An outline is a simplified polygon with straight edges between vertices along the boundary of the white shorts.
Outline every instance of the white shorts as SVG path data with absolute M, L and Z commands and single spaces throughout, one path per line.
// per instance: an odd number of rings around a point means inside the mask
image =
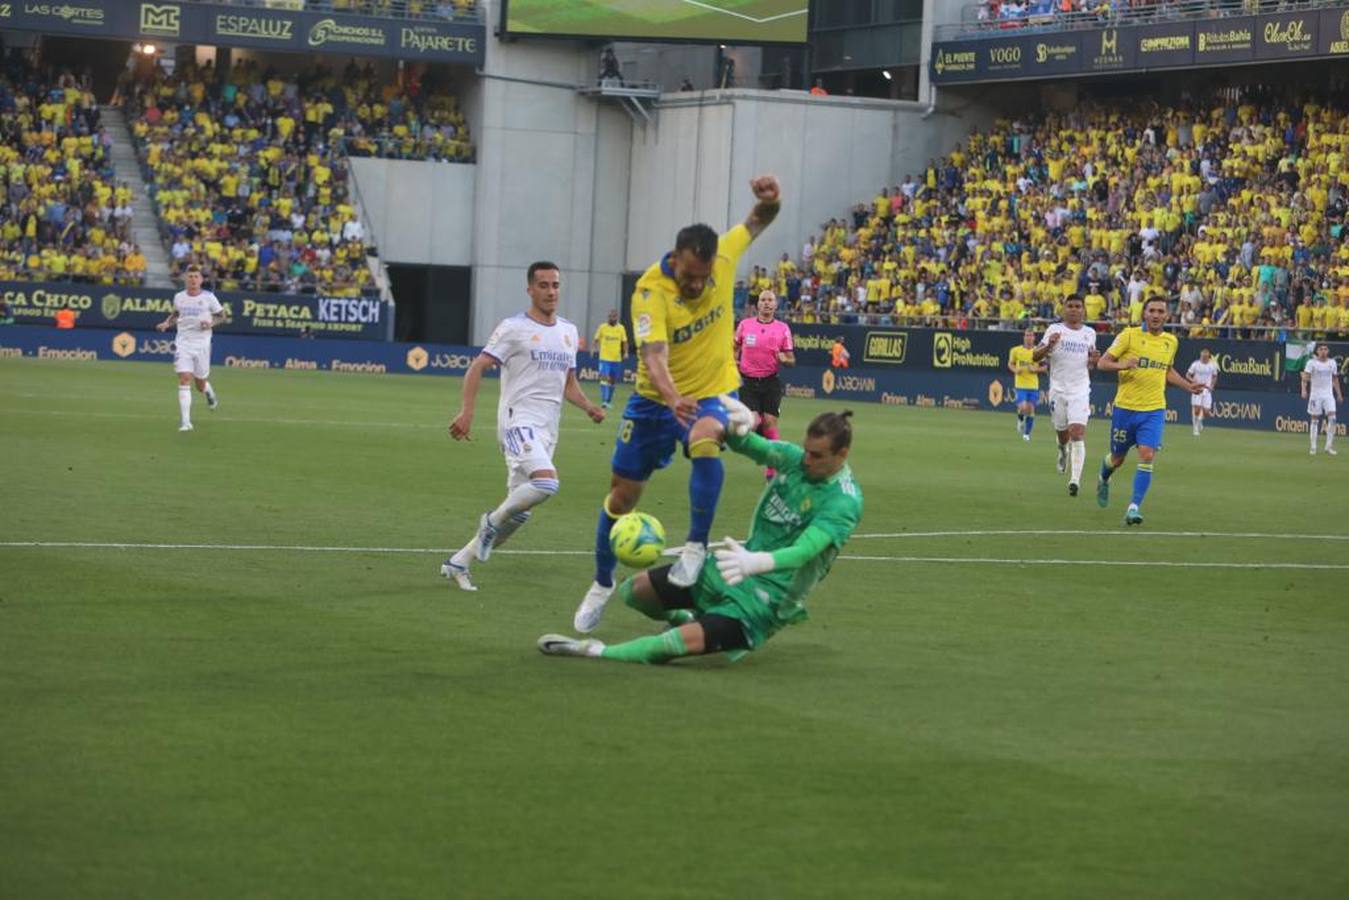
M 1053 428 L 1057 431 L 1066 431 L 1070 425 L 1086 425 L 1090 415 L 1090 391 L 1086 390 L 1072 393 L 1051 392 L 1049 400 Z
M 531 473 L 543 470 L 556 470 L 552 458 L 557 439 L 551 430 L 542 426 L 516 425 L 499 432 L 499 443 L 504 456 L 508 473 L 508 492 L 529 481 Z
M 1210 390 L 1206 389 L 1200 393 L 1191 396 L 1191 403 L 1192 407 L 1199 407 L 1209 412 L 1212 408 L 1212 395 Z
M 1335 399 L 1333 395 L 1325 396 L 1310 396 L 1308 403 L 1308 414 L 1313 417 L 1326 416 L 1332 416 L 1336 414 L 1337 409 Z
M 177 343 L 175 347 L 174 368 L 177 373 L 190 373 L 196 378 L 205 380 L 209 377 L 210 369 L 210 344 L 200 345 Z

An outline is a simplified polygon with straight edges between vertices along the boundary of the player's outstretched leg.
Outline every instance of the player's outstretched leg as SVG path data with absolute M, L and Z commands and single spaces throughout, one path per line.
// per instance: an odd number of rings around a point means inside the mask
M 1130 504 L 1125 513 L 1124 522 L 1127 526 L 1141 524 L 1143 520 L 1140 509 L 1151 483 L 1153 469 L 1154 453 L 1153 449 L 1145 446 L 1139 446 L 1139 460 L 1137 464 L 1133 485 L 1133 491 Z
M 1056 470 L 1058 474 L 1063 474 L 1068 471 L 1069 453 L 1069 437 L 1067 432 L 1058 432 Z
M 614 591 L 613 574 L 618 564 L 610 544 L 610 533 L 617 517 L 635 508 L 643 487 L 643 482 L 623 478 L 615 475 L 610 493 L 601 505 L 596 527 L 594 551 L 595 559 L 595 578 L 574 614 L 573 626 L 576 631 L 583 634 L 593 631 L 598 625 L 608 602 Z
M 1318 416 L 1311 419 L 1309 425 L 1310 447 L 1310 455 L 1315 455 L 1317 451 L 1317 445 L 1318 429 L 1320 418 Z
M 1125 457 L 1107 454 L 1103 461 L 1098 475 L 1097 496 L 1098 507 L 1104 508 L 1108 506 L 1109 498 L 1109 480 L 1114 473 L 1123 463 Z
M 461 590 L 476 591 L 477 587 L 471 576 L 470 568 L 472 561 L 478 558 L 479 539 L 476 534 L 470 541 L 442 563 L 441 574 L 445 577 L 452 579 Z M 512 512 L 507 522 L 497 530 L 494 540 L 494 547 L 499 547 L 531 518 L 531 510 Z
M 1070 480 L 1069 488 L 1071 496 L 1076 496 L 1078 492 L 1086 457 L 1085 438 L 1072 438 L 1069 443 L 1068 448 Z
M 554 470 L 531 473 L 529 480 L 516 486 L 497 508 L 482 516 L 476 538 L 475 556 L 480 561 L 488 561 L 491 551 L 501 538 L 502 531 L 508 528 L 514 514 L 528 511 L 556 495 L 561 487 Z
M 1325 449 L 1328 455 L 1338 455 L 1333 445 L 1336 431 L 1336 415 L 1328 415 L 1326 418 L 1325 443 Z
M 180 426 L 179 431 L 190 431 L 194 429 L 191 420 L 191 406 L 192 402 L 191 387 L 189 383 L 180 383 L 178 387 L 178 400 L 180 411 Z
M 724 479 L 724 465 L 720 457 L 721 448 L 718 439 L 711 437 L 698 437 L 690 440 L 689 451 L 692 467 L 689 483 L 690 527 L 685 545 L 670 573 L 670 582 L 681 587 L 688 587 L 696 582 L 707 554 L 707 545 Z
M 614 645 L 607 645 L 595 639 L 574 639 L 554 634 L 542 636 L 538 642 L 539 651 L 547 655 L 601 658 L 644 664 L 659 664 L 684 656 L 702 653 L 702 626 L 696 623 L 691 624 L 668 630 L 660 634 L 638 638 Z M 697 630 L 698 636 L 696 642 L 690 639 L 687 632 Z
M 208 379 L 196 379 L 196 385 L 199 391 L 203 394 L 207 404 L 208 410 L 215 411 L 219 405 L 218 397 Z

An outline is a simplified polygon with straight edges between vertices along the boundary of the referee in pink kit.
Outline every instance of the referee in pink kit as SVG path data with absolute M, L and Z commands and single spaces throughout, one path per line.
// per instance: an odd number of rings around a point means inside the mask
M 780 434 L 777 429 L 783 386 L 778 374 L 781 365 L 795 365 L 794 350 L 790 329 L 786 322 L 774 319 L 777 306 L 776 295 L 770 290 L 765 290 L 758 296 L 756 317 L 742 320 L 736 329 L 735 344 L 742 383 L 739 394 L 741 401 L 760 416 L 759 433 L 768 440 L 776 440 Z M 777 473 L 769 467 L 765 475 L 770 480 Z

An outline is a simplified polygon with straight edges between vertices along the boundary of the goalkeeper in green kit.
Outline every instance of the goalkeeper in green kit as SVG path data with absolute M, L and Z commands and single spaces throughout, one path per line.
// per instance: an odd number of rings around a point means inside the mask
M 651 619 L 670 623 L 673 627 L 663 633 L 616 644 L 549 634 L 538 639 L 539 650 L 548 655 L 592 657 L 642 663 L 662 663 L 679 657 L 757 649 L 781 628 L 807 619 L 804 601 L 809 591 L 826 576 L 838 554 L 859 523 L 863 506 L 862 494 L 847 463 L 852 437 L 851 412 L 819 414 L 809 425 L 803 445 L 765 439 L 753 433 L 753 414 L 736 400 L 730 398 L 726 446 L 757 464 L 778 469 L 758 500 L 748 539 L 743 546 L 729 537 L 704 566 L 692 587 L 680 588 L 669 581 L 670 565 L 647 570 L 625 580 L 616 591 L 626 604 Z

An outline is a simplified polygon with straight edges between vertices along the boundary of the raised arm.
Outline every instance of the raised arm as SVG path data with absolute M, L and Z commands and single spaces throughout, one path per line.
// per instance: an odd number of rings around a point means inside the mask
M 744 223 L 752 238 L 757 238 L 774 220 L 780 210 L 780 184 L 774 175 L 763 175 L 753 179 L 749 185 L 757 201 Z
M 478 392 L 483 374 L 486 370 L 500 364 L 496 358 L 486 353 L 480 353 L 470 366 L 464 378 L 461 406 L 460 410 L 449 425 L 449 433 L 455 440 L 468 440 L 475 411 Z

